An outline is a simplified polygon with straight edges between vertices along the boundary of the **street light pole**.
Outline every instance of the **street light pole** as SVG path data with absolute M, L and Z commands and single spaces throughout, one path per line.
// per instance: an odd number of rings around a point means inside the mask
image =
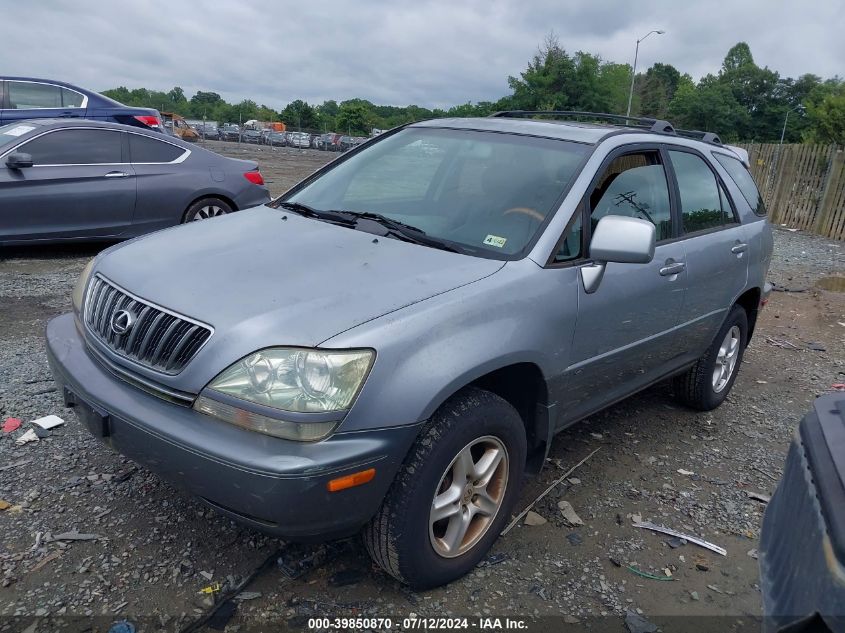
M 652 34 L 662 35 L 666 32 L 662 30 L 652 30 L 641 38 L 636 41 L 635 55 L 628 101 L 627 107 L 626 116 L 630 116 L 632 100 L 638 57 L 638 52 L 639 44 Z
M 787 126 L 789 115 L 792 111 L 803 110 L 804 108 L 803 104 L 799 104 L 799 105 L 795 107 L 788 110 L 786 114 L 782 131 L 779 144 L 782 145 L 784 141 L 785 135 L 785 131 Z

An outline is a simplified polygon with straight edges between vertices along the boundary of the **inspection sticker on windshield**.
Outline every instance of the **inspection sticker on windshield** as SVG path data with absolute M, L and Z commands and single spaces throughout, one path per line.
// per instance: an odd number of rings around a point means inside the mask
M 493 235 L 487 235 L 483 242 L 486 245 L 494 246 L 498 248 L 503 248 L 507 240 L 508 239 L 501 237 Z
M 35 127 L 26 125 L 20 125 L 3 132 L 3 134 L 11 136 L 16 137 L 20 136 L 35 129 Z

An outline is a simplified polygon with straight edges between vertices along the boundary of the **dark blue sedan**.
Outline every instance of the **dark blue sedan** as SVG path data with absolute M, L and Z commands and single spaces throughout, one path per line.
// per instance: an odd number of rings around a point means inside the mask
M 0 124 L 24 119 L 45 118 L 82 118 L 105 121 L 162 130 L 162 121 L 158 110 L 148 108 L 128 107 L 103 95 L 59 81 L 19 77 L 0 77 Z
M 0 125 L 0 245 L 64 241 L 125 239 L 181 223 L 213 217 L 266 203 L 271 199 L 257 165 L 251 161 L 228 158 L 176 138 L 147 129 L 85 119 L 32 119 Z

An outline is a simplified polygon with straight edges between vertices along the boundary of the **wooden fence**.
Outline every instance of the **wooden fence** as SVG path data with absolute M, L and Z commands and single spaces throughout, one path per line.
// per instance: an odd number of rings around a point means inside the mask
M 768 208 L 769 218 L 773 224 L 782 224 L 838 240 L 845 240 L 845 152 L 835 146 L 828 146 L 804 144 L 741 144 L 749 153 L 752 174 Z

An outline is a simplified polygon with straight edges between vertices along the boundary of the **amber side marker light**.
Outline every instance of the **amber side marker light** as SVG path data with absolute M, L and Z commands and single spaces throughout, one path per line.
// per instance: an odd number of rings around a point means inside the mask
M 349 488 L 365 484 L 369 482 L 375 477 L 376 469 L 372 468 L 334 479 L 327 482 L 327 489 L 331 492 L 335 492 Z

